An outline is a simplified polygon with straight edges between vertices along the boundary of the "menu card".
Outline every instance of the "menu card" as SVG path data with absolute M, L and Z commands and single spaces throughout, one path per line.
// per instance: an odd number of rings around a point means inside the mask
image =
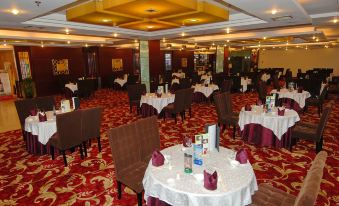
M 202 155 L 203 153 L 203 136 L 201 135 L 195 135 L 195 144 L 193 146 L 193 154 L 194 164 L 198 165 L 202 165 L 203 163 Z
M 61 100 L 61 109 L 62 113 L 69 112 L 71 111 L 70 106 L 70 101 L 68 100 Z
M 192 155 L 190 154 L 184 153 L 184 169 L 185 173 L 192 173 Z
M 220 127 L 216 124 L 210 124 L 212 125 L 207 125 L 205 126 L 205 130 L 207 134 L 208 138 L 208 146 L 209 144 L 208 150 L 211 151 L 219 151 L 220 137 Z

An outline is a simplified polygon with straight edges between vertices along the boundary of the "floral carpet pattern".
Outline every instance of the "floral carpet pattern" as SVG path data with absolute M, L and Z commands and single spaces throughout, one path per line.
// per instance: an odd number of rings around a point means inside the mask
M 81 161 L 79 151 L 67 154 L 69 166 L 64 168 L 62 156 L 58 156 L 54 161 L 49 155 L 35 156 L 27 153 L 20 130 L 0 133 L 0 205 L 125 205 L 137 205 L 136 196 L 129 188 L 125 187 L 123 191 L 122 199 L 118 201 L 116 187 L 114 166 L 108 140 L 107 130 L 136 120 L 141 117 L 136 115 L 136 110 L 130 114 L 127 93 L 120 91 L 98 90 L 93 98 L 81 101 L 81 108 L 88 108 L 98 106 L 104 107 L 102 126 L 102 152 L 99 154 L 95 139 L 88 151 L 88 157 Z M 247 148 L 256 176 L 258 184 L 266 182 L 291 194 L 297 195 L 315 154 L 315 146 L 314 142 L 300 141 L 293 148 L 292 153 L 288 150 L 254 146 L 242 141 L 238 131 L 235 141 L 232 137 L 232 130 L 228 129 L 221 135 L 221 145 L 233 149 Z M 317 201 L 317 205 L 339 205 L 339 139 L 339 107 L 334 106 L 333 110 L 324 134 L 324 143 L 323 150 L 327 151 L 328 156 L 320 191 Z M 161 147 L 163 148 L 182 143 L 183 134 L 193 135 L 204 131 L 204 125 L 208 123 L 215 123 L 217 119 L 214 105 L 210 103 L 193 104 L 192 111 L 192 118 L 187 117 L 183 124 L 180 119 L 176 125 L 173 119 L 159 120 L 160 128 Z M 239 111 L 242 106 L 255 103 L 257 96 L 253 92 L 244 94 L 232 94 L 233 109 Z M 301 115 L 301 119 L 310 122 L 317 122 L 319 119 L 316 108 L 310 108 L 308 112 Z M 337 98 L 334 102 L 337 106 L 339 102 Z

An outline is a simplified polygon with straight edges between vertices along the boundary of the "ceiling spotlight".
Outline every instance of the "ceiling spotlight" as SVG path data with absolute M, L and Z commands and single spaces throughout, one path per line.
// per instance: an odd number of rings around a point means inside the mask
M 333 23 L 337 23 L 338 21 L 338 19 L 336 17 L 333 21 Z
M 271 13 L 274 15 L 278 12 L 277 11 L 276 9 L 272 9 Z
M 305 49 L 308 50 L 308 47 L 306 45 Z
M 85 44 L 85 47 L 88 47 L 88 44 Z
M 101 44 L 99 45 L 102 47 L 105 45 Z
M 148 29 L 150 29 L 154 28 L 154 26 L 147 26 Z
M 330 46 L 326 45 L 323 47 L 327 48 Z
M 136 39 L 135 38 L 134 43 L 137 43 L 139 41 Z
M 67 44 L 70 44 L 70 41 L 67 41 Z
M 6 40 L 4 40 L 3 46 L 6 47 L 7 45 Z
M 227 28 L 226 31 L 227 34 L 231 33 L 230 32 L 230 28 Z
M 316 37 L 314 36 L 312 37 L 313 41 Z
M 199 20 L 197 19 L 190 19 L 189 21 L 193 22 L 197 22 Z
M 112 20 L 106 19 L 101 20 L 106 23 L 111 21 Z
M 41 46 L 43 49 L 44 46 L 43 42 L 41 42 Z
M 215 46 L 215 43 L 213 41 L 212 45 Z
M 164 39 L 163 37 L 162 42 L 165 43 L 166 41 L 165 37 Z
M 263 37 L 263 38 L 265 41 L 267 37 Z
M 319 42 L 319 39 L 317 37 L 316 42 Z
M 182 31 L 181 36 L 184 37 L 185 35 L 184 31 L 183 33 Z
M 226 45 L 228 44 L 224 44 L 224 47 L 228 46 Z
M 21 12 L 17 9 L 12 9 L 11 12 L 13 15 L 17 15 Z
M 65 30 L 66 35 L 67 34 L 69 34 L 69 29 L 67 27 Z
M 226 42 L 229 42 L 231 40 L 227 39 Z
M 113 36 L 116 37 L 119 35 L 116 33 L 114 33 Z

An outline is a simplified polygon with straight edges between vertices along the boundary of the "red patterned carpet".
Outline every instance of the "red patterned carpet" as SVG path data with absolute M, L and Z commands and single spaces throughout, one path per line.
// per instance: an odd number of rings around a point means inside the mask
M 101 106 L 105 107 L 102 125 L 102 143 L 103 151 L 98 154 L 96 140 L 89 150 L 89 157 L 81 160 L 78 152 L 67 155 L 69 167 L 64 167 L 62 157 L 58 156 L 54 161 L 49 155 L 34 156 L 27 153 L 19 130 L 0 134 L 0 205 L 128 205 L 136 205 L 136 197 L 130 189 L 125 188 L 121 201 L 117 199 L 114 167 L 106 132 L 110 128 L 115 127 L 138 119 L 135 112 L 130 114 L 126 92 L 114 92 L 106 90 L 99 90 L 94 98 L 80 102 L 82 108 Z M 259 183 L 268 182 L 277 187 L 296 195 L 300 189 L 303 180 L 312 160 L 315 156 L 315 146 L 313 142 L 300 141 L 293 149 L 292 153 L 285 149 L 260 148 L 247 144 L 238 137 L 235 141 L 231 137 L 232 131 L 228 130 L 222 135 L 221 144 L 226 147 L 234 149 L 245 147 L 250 151 L 250 159 Z M 320 193 L 317 200 L 317 205 L 338 205 L 339 199 L 339 139 L 339 107 L 335 107 L 325 130 L 323 149 L 327 151 L 329 155 L 325 169 Z M 203 132 L 205 123 L 214 123 L 217 119 L 214 107 L 211 103 L 193 104 L 193 117 L 186 120 L 183 124 L 179 120 L 176 125 L 172 119 L 159 120 L 160 126 L 161 144 L 162 148 L 181 143 L 182 134 L 195 134 Z M 257 95 L 251 94 L 234 94 L 232 98 L 235 110 L 239 111 L 246 103 L 254 103 Z M 309 112 L 300 118 L 307 121 L 319 121 L 315 108 L 310 108 Z M 339 100 L 335 100 L 338 106 Z

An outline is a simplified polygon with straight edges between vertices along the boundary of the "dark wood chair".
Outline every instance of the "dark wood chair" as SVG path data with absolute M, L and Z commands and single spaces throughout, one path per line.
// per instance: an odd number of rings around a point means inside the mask
M 140 108 L 140 103 L 141 95 L 144 93 L 146 93 L 146 85 L 144 84 L 136 84 L 132 85 L 127 85 L 127 89 L 129 100 L 130 108 L 130 112 L 132 112 L 132 107 L 135 106 L 136 106 L 137 110 L 137 114 L 139 114 Z
M 267 87 L 265 82 L 261 81 L 259 81 L 258 84 L 258 96 L 259 98 L 262 102 L 264 104 L 266 100 L 267 92 Z
M 95 107 L 97 108 L 84 109 L 80 110 L 82 113 L 81 124 L 82 122 L 82 133 L 83 143 L 85 154 L 86 158 L 87 157 L 87 153 L 86 142 L 88 141 L 90 142 L 92 138 L 96 138 L 98 143 L 98 149 L 100 153 L 101 151 L 100 132 L 101 123 L 102 115 L 103 108 L 99 107 Z
M 25 130 L 25 120 L 30 114 L 30 110 L 32 109 L 36 109 L 36 105 L 34 99 L 24 99 L 22 100 L 17 100 L 15 101 L 15 105 L 19 119 L 21 128 L 22 130 L 23 139 L 26 143 Z
M 156 116 L 145 118 L 129 124 L 114 128 L 109 131 L 109 139 L 112 155 L 114 161 L 116 177 L 118 189 L 118 199 L 121 199 L 121 185 L 123 184 L 127 186 L 137 193 L 138 206 L 142 206 L 142 195 L 143 187 L 142 180 L 153 151 L 160 148 L 160 143 L 159 130 Z
M 306 99 L 305 108 L 306 112 L 308 108 L 308 106 L 317 106 L 318 108 L 318 114 L 320 117 L 321 113 L 322 113 L 324 100 L 327 94 L 327 86 L 325 86 L 322 91 L 320 95 L 321 96 L 315 97 L 311 97 Z
M 327 157 L 327 152 L 323 151 L 318 153 L 314 160 L 313 159 L 312 165 L 308 171 L 306 177 L 303 182 L 300 190 L 297 196 L 292 195 L 286 192 L 272 186 L 264 183 L 259 185 L 259 189 L 252 197 L 252 202 L 251 206 L 264 206 L 262 205 L 269 206 L 310 206 L 315 204 L 320 189 L 320 185 L 322 180 L 323 174 L 323 169 L 325 165 Z
M 327 122 L 331 111 L 331 107 L 326 107 L 322 115 L 318 124 L 303 123 L 299 123 L 293 128 L 292 129 L 292 139 L 304 139 L 314 141 L 316 144 L 316 151 L 317 153 L 321 151 L 322 150 L 323 140 L 323 133 Z
M 35 98 L 36 104 L 38 109 L 45 111 L 49 111 L 53 110 L 53 108 L 55 105 L 55 101 L 53 96 L 47 96 L 43 97 L 39 97 Z
M 185 99 L 186 91 L 184 89 L 178 90 L 175 93 L 175 98 L 174 103 L 172 103 L 168 105 L 163 109 L 164 111 L 164 115 L 163 117 L 165 121 L 166 113 L 171 113 L 175 120 L 175 123 L 177 123 L 177 114 L 181 113 L 182 122 L 184 119 L 184 114 L 185 108 L 184 110 L 185 104 Z
M 78 146 L 80 150 L 81 158 L 83 160 L 82 141 L 83 143 L 82 136 L 82 122 L 81 120 L 82 116 L 82 112 L 79 110 L 70 112 L 57 115 L 56 118 L 57 133 L 56 133 L 49 139 L 48 143 L 50 147 L 52 159 L 54 160 L 54 148 L 56 148 L 60 151 L 63 156 L 65 166 L 67 166 L 67 161 L 65 153 L 66 150 L 72 149 Z
M 187 88 L 189 89 L 185 89 L 186 93 L 184 103 L 184 116 L 185 118 L 185 113 L 187 109 L 189 112 L 190 117 L 192 117 L 192 113 L 191 109 L 193 98 L 193 96 L 194 88 Z
M 221 85 L 221 93 L 226 92 L 231 92 L 232 84 L 232 80 L 230 79 L 228 80 L 224 80 Z
M 218 117 L 218 122 L 219 126 L 221 123 L 223 126 L 223 131 L 226 127 L 226 125 L 228 125 L 232 124 L 233 126 L 233 138 L 235 138 L 236 128 L 237 123 L 238 125 L 239 118 L 239 114 L 234 112 L 233 111 L 232 106 L 231 95 L 229 92 L 225 92 L 223 93 L 222 93 L 214 95 L 214 100 Z

